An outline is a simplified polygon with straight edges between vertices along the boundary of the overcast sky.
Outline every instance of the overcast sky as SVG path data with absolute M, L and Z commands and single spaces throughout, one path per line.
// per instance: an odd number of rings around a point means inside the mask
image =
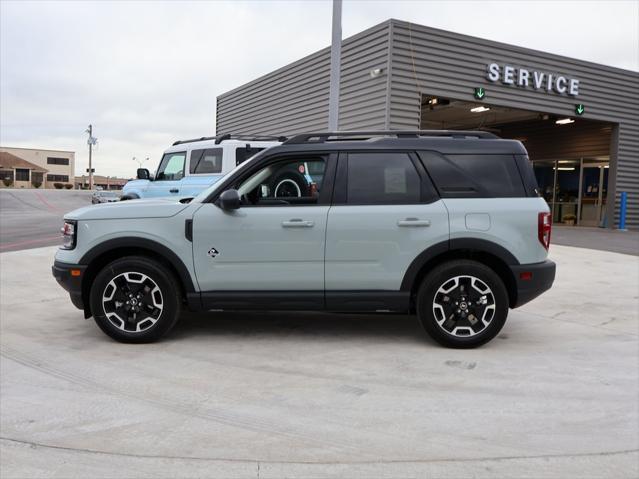
M 131 157 L 152 158 L 145 166 L 155 169 L 163 150 L 176 139 L 215 134 L 215 96 L 331 44 L 331 1 L 163 1 L 33 2 L 0 0 L 0 145 L 75 150 L 78 175 L 88 166 L 85 126 L 92 122 L 99 144 L 94 154 L 96 174 L 132 176 L 137 166 Z M 390 18 L 394 18 L 632 70 L 639 70 L 639 1 L 369 1 L 343 0 L 343 37 L 347 37 Z

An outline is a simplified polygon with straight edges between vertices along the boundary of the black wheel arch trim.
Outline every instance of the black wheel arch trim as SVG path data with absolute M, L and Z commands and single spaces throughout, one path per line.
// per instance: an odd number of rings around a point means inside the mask
M 144 238 L 134 237 L 124 237 L 111 239 L 97 245 L 85 253 L 79 261 L 80 264 L 89 266 L 97 258 L 104 254 L 117 249 L 124 248 L 136 248 L 148 250 L 163 257 L 175 270 L 178 274 L 186 293 L 192 293 L 196 291 L 188 269 L 181 259 L 169 248 L 156 241 Z
M 475 253 L 480 253 L 489 254 L 498 258 L 507 265 L 520 265 L 519 261 L 506 249 L 502 246 L 490 241 L 477 238 L 455 238 L 432 245 L 423 251 L 412 261 L 403 277 L 400 289 L 402 291 L 412 291 L 416 280 L 418 279 L 425 265 L 439 256 L 457 251 L 469 251 Z

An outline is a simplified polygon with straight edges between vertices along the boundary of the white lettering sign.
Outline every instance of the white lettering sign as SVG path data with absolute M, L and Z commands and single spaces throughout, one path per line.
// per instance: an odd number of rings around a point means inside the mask
M 560 75 L 521 68 L 517 68 L 511 65 L 506 64 L 502 66 L 497 63 L 491 63 L 487 65 L 487 73 L 486 77 L 489 81 L 494 82 L 500 81 L 506 85 L 515 85 L 522 88 L 527 88 L 531 86 L 536 90 L 544 89 L 548 92 L 554 92 L 558 94 L 567 94 L 575 97 L 579 95 L 579 80 Z

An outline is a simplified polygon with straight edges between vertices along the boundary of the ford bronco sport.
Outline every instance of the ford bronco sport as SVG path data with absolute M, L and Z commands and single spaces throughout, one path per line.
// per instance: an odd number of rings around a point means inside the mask
M 522 143 L 478 131 L 388 131 L 302 134 L 257 154 L 193 199 L 142 200 L 83 207 L 64 216 L 63 245 L 56 255 L 52 274 L 70 294 L 72 302 L 112 338 L 125 342 L 155 341 L 170 330 L 183 310 L 283 310 L 382 313 L 416 313 L 427 332 L 444 346 L 464 348 L 478 346 L 492 339 L 502 329 L 509 309 L 525 304 L 552 286 L 556 265 L 547 259 L 551 229 L 548 205 L 538 194 L 532 167 Z M 304 180 L 283 189 L 280 179 L 296 171 Z

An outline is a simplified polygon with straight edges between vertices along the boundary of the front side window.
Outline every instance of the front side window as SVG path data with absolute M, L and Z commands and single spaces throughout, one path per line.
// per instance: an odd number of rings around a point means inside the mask
M 420 178 L 408 154 L 404 153 L 373 153 L 349 153 L 347 171 L 347 204 L 364 205 L 393 204 L 420 204 Z
M 223 150 L 222 148 L 213 148 L 209 149 L 192 150 L 190 161 L 190 174 L 209 174 L 220 173 L 222 172 Z
M 301 204 L 310 205 L 318 203 L 326 166 L 326 157 L 310 157 L 308 158 L 298 158 L 272 163 L 240 182 L 237 188 L 244 204 L 250 206 L 280 206 Z
M 156 181 L 160 181 L 164 180 L 169 181 L 182 179 L 184 175 L 184 171 L 186 152 L 177 152 L 173 153 L 166 153 L 162 158 L 156 177 Z

